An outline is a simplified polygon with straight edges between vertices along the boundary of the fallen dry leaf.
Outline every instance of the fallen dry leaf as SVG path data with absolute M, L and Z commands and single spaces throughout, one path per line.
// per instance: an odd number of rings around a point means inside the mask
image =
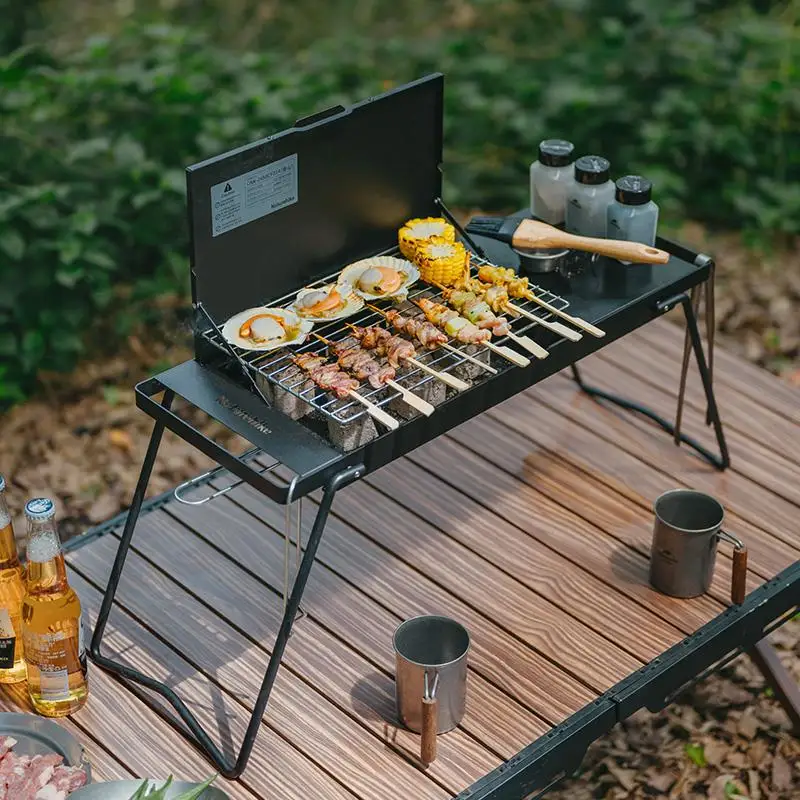
M 108 438 L 110 443 L 114 446 L 126 452 L 131 452 L 134 446 L 131 436 L 127 431 L 116 428 L 113 428 L 108 431 Z
M 781 755 L 777 754 L 773 757 L 772 763 L 771 780 L 772 788 L 778 790 L 788 789 L 792 783 L 792 768 L 788 762 Z

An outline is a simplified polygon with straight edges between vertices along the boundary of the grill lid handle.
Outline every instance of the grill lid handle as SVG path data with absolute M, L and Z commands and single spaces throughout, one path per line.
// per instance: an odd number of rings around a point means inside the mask
M 295 128 L 307 127 L 320 121 L 337 115 L 345 112 L 346 108 L 342 105 L 336 105 L 304 117 L 298 118 L 295 123 Z

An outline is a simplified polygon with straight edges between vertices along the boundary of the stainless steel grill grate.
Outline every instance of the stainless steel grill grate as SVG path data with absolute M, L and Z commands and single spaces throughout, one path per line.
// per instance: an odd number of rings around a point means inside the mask
M 237 350 L 242 360 L 262 389 L 273 387 L 290 394 L 310 407 L 307 411 L 315 411 L 327 418 L 344 425 L 349 425 L 367 414 L 364 406 L 353 400 L 340 400 L 314 386 L 304 373 L 300 373 L 291 360 L 292 354 L 306 352 L 329 356 L 326 345 L 311 336 L 303 345 L 265 353 Z M 480 358 L 499 372 L 517 368 L 504 359 L 493 354 L 484 346 L 467 345 L 452 341 L 458 353 L 446 349 L 426 350 L 418 349 L 417 360 L 441 372 L 457 371 L 468 363 L 467 355 Z M 336 342 L 351 335 L 346 323 L 365 326 L 374 325 L 389 327 L 377 312 L 366 308 L 349 319 L 316 324 L 313 331 Z M 416 366 L 398 371 L 397 382 L 406 388 L 417 393 L 436 379 Z M 389 387 L 376 389 L 365 381 L 357 391 L 377 406 L 387 406 L 402 397 L 398 391 Z M 445 303 L 440 293 L 426 284 L 418 283 L 410 291 L 406 302 L 391 307 L 417 315 L 423 313 L 410 300 L 426 296 Z M 561 311 L 570 305 L 566 299 L 536 285 L 530 284 L 536 295 Z M 514 299 L 514 304 L 540 319 L 555 321 L 554 315 L 530 300 Z M 535 332 L 538 324 L 522 316 L 514 318 L 508 316 L 512 331 L 520 336 Z M 220 349 L 228 350 L 218 330 L 208 329 L 203 335 Z M 295 291 L 268 304 L 277 307 L 289 306 L 296 296 Z M 338 271 L 310 285 L 316 287 L 335 281 Z M 480 383 L 491 374 L 487 371 L 480 371 L 471 378 L 474 383 Z M 471 262 L 475 266 L 493 264 L 473 253 Z M 492 339 L 498 345 L 515 345 L 507 336 Z M 384 255 L 398 255 L 396 249 Z

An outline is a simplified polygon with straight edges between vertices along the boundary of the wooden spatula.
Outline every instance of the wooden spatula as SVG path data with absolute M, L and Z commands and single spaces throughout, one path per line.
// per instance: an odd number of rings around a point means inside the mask
M 510 217 L 474 217 L 465 228 L 469 234 L 485 236 L 505 242 L 518 249 L 545 248 L 549 249 L 566 248 L 604 255 L 635 263 L 667 263 L 670 255 L 665 251 L 636 242 L 578 236 L 564 232 L 548 224 L 535 220 Z

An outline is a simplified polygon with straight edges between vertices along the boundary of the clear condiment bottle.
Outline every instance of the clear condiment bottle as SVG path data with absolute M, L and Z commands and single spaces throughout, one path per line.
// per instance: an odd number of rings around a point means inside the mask
M 54 502 L 46 497 L 29 500 L 25 508 L 27 523 L 27 570 L 26 593 L 22 608 L 23 629 L 29 694 L 36 711 L 44 716 L 59 717 L 73 713 L 85 703 L 88 695 L 87 669 L 80 600 L 68 582 L 64 558 L 55 524 Z
M 574 172 L 574 181 L 569 190 L 567 200 L 565 226 L 566 231 L 574 234 L 592 237 L 606 237 L 608 205 L 614 200 L 615 186 L 609 178 L 610 164 L 607 159 L 592 155 L 582 157 L 575 161 Z
M 630 175 L 617 179 L 615 199 L 609 206 L 607 212 L 608 238 L 639 242 L 651 246 L 655 245 L 659 211 L 657 204 L 652 201 L 652 182 L 641 176 Z
M 6 485 L 4 477 L 0 474 L 0 683 L 9 684 L 24 681 L 26 677 L 26 668 L 23 652 L 22 619 L 21 607 L 25 592 L 25 572 L 19 560 L 11 517 L 5 493 Z
M 550 139 L 540 142 L 538 150 L 538 160 L 532 163 L 530 169 L 530 201 L 532 214 L 543 221 L 555 225 L 563 223 L 565 218 L 565 208 L 568 190 L 574 179 L 572 162 L 573 144 L 564 140 Z

